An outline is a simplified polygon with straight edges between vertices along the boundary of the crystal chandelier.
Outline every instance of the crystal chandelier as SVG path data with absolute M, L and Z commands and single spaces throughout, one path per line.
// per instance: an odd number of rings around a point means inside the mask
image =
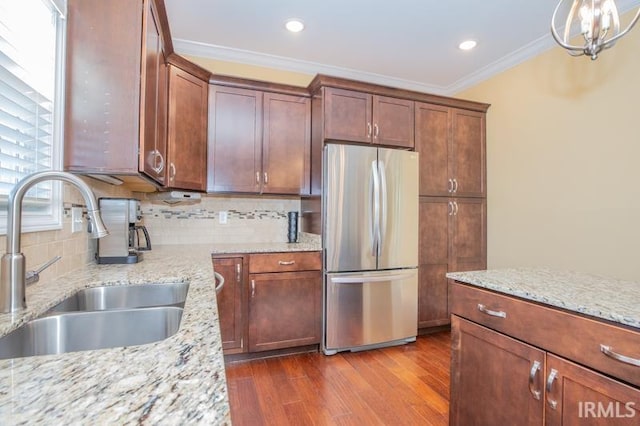
M 560 0 L 553 13 L 551 24 L 551 31 L 556 42 L 574 56 L 587 55 L 594 61 L 600 51 L 611 47 L 634 26 L 640 16 L 640 8 L 627 28 L 621 31 L 618 11 L 614 0 L 572 0 L 570 8 L 565 22 L 563 38 L 559 36 L 556 23 L 556 17 L 563 3 L 567 3 L 568 0 Z M 574 23 L 578 24 L 585 43 L 581 45 L 570 45 L 571 29 Z

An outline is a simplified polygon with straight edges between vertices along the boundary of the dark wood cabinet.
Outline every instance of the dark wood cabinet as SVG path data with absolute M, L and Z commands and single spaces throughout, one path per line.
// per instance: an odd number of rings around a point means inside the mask
M 283 253 L 255 253 L 244 255 L 216 255 L 212 257 L 215 272 L 222 274 L 226 281 L 221 291 L 217 295 L 217 300 L 224 355 L 251 354 L 267 351 L 292 349 L 297 347 L 319 345 L 321 338 L 321 308 L 322 286 L 321 257 L 320 252 L 285 252 Z
M 460 318 L 452 317 L 452 346 L 451 385 L 453 390 L 450 403 L 450 424 L 454 426 L 477 425 L 543 425 L 544 403 L 543 397 L 545 353 L 537 348 Z
M 472 424 L 483 425 L 505 424 L 558 425 L 637 425 L 640 414 L 640 376 L 635 362 L 640 344 L 640 334 L 635 329 L 533 302 L 454 281 L 450 286 L 452 301 L 452 347 L 450 421 L 451 426 Z M 600 347 L 604 342 L 629 357 L 617 359 L 604 353 Z
M 218 312 L 223 351 L 227 354 L 240 353 L 246 350 L 245 343 L 246 309 L 244 296 L 246 286 L 242 284 L 246 281 L 245 276 L 246 266 L 245 268 L 246 256 L 240 256 L 220 257 L 213 257 L 212 261 L 215 272 L 221 274 L 224 279 L 224 284 L 221 291 L 216 294 Z
M 450 320 L 447 272 L 457 271 L 480 270 L 486 268 L 486 203 L 484 199 L 467 198 L 421 197 L 419 205 L 419 271 L 418 328 L 424 328 L 449 324 Z
M 379 144 L 380 145 L 408 148 L 414 148 L 414 102 L 410 100 L 388 97 L 350 90 L 328 87 L 323 89 L 324 105 L 324 139 L 329 140 Z
M 640 420 L 640 390 L 584 367 L 551 354 L 547 354 L 547 385 L 545 399 L 548 405 L 546 411 L 546 425 L 553 426 L 580 426 L 584 425 L 629 426 L 638 424 Z
M 166 146 L 166 106 L 167 88 L 165 46 L 160 23 L 161 17 L 154 0 L 116 0 L 105 2 L 91 2 L 72 0 L 68 2 L 66 81 L 64 169 L 71 172 L 102 174 L 135 174 L 142 172 L 162 184 Z
M 416 151 L 421 152 L 420 161 L 420 196 L 486 197 L 485 113 L 438 105 L 416 102 L 415 113 L 416 135 L 415 133 Z
M 166 186 L 172 188 L 201 191 L 206 191 L 207 158 L 206 154 L 207 142 L 208 83 L 193 75 L 173 65 L 169 65 L 169 100 L 168 147 L 166 174 Z
M 310 122 L 310 102 L 308 97 L 266 92 L 240 88 L 212 85 L 210 90 L 209 113 L 209 155 L 208 192 L 270 193 L 299 195 L 309 192 Z
M 305 272 L 287 272 L 250 274 L 249 319 L 249 351 L 254 352 L 287 348 L 297 346 L 318 344 L 321 339 L 321 315 L 322 273 L 318 271 L 307 271 Z

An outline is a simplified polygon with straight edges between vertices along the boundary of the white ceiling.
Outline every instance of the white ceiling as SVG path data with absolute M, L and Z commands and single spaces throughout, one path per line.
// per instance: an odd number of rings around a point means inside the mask
M 313 74 L 320 73 L 438 94 L 451 95 L 555 46 L 549 30 L 551 15 L 558 0 L 238 0 L 165 0 L 174 46 L 177 53 Z M 294 34 L 284 30 L 284 22 L 291 17 L 299 18 L 307 25 L 303 32 Z M 472 51 L 464 52 L 457 47 L 460 42 L 469 38 L 477 40 L 479 45 Z M 621 13 L 639 4 L 640 0 L 616 0 Z

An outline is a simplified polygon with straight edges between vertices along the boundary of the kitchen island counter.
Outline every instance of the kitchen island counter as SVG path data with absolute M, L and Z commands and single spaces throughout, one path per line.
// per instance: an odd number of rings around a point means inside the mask
M 4 335 L 25 322 L 38 316 L 80 288 L 109 285 L 186 281 L 190 283 L 180 327 L 176 334 L 162 341 L 145 345 L 22 358 L 0 361 L 0 416 L 3 424 L 43 423 L 86 424 L 195 424 L 222 425 L 231 424 L 216 302 L 210 245 L 156 247 L 150 252 L 144 252 L 144 261 L 133 265 L 101 265 L 91 264 L 55 280 L 43 280 L 27 289 L 27 310 L 16 314 L 0 314 L 0 335 Z
M 515 269 L 497 269 L 493 270 L 447 273 L 448 278 L 464 283 L 556 307 L 581 314 L 587 315 L 633 327 L 640 328 L 640 282 L 617 280 L 584 273 L 537 268 L 517 268 Z

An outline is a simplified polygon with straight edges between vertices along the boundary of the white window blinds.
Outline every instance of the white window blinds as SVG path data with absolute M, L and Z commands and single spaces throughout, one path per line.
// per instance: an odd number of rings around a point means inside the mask
M 0 0 L 0 204 L 6 205 L 7 195 L 19 180 L 33 172 L 60 167 L 62 121 L 57 111 L 61 105 L 62 82 L 63 44 L 62 17 L 59 8 L 65 5 L 58 0 L 56 5 L 49 0 Z M 25 216 L 23 223 L 27 229 L 50 229 L 59 225 L 60 209 L 59 185 L 53 182 L 44 182 L 32 188 L 26 195 L 23 205 Z M 6 217 L 6 209 L 2 208 L 2 214 Z M 6 225 L 6 219 L 2 223 L 2 231 Z

